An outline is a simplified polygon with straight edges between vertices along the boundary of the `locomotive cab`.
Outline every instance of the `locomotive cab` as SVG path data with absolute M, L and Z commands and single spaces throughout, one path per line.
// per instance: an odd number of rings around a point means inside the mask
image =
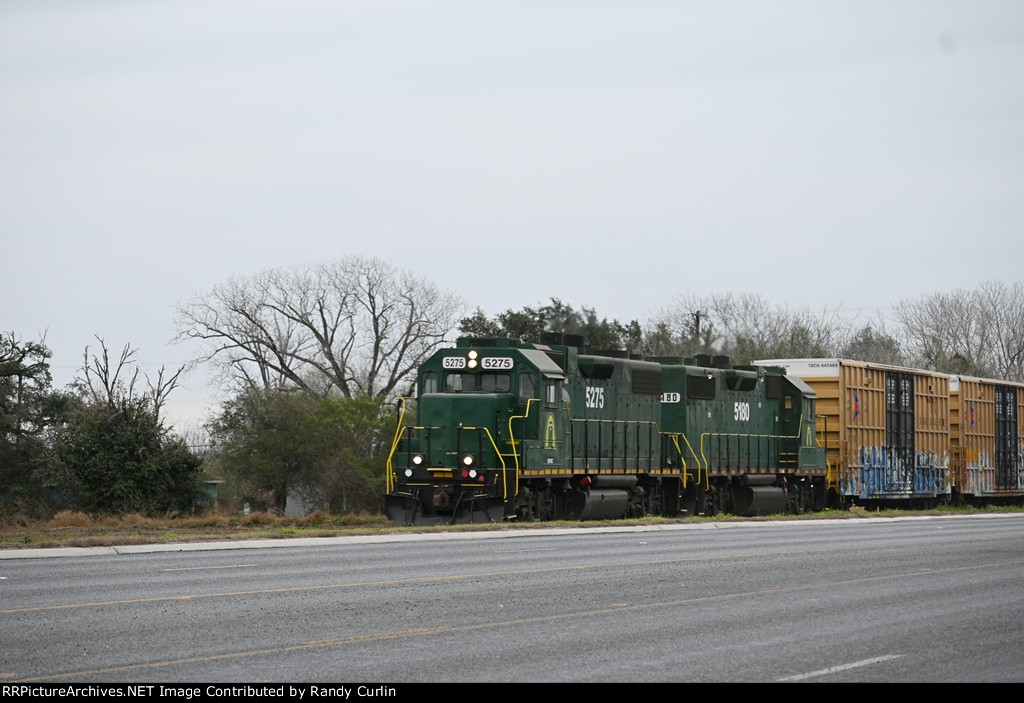
M 461 338 L 455 348 L 439 351 L 420 367 L 415 404 L 416 422 L 407 425 L 404 418 L 393 443 L 387 474 L 386 512 L 389 518 L 401 524 L 424 524 L 498 521 L 510 516 L 518 489 L 518 469 L 525 453 L 542 454 L 547 465 L 560 466 L 564 435 L 564 373 L 548 354 L 508 338 Z

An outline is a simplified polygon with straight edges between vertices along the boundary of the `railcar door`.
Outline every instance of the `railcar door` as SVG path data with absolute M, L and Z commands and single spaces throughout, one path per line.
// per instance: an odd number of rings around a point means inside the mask
M 916 453 L 915 445 L 914 383 L 912 374 L 904 372 L 889 372 L 886 376 L 886 440 L 901 487 L 908 489 L 913 486 Z
M 995 486 L 998 490 L 1016 489 L 1017 485 L 1018 438 L 1017 397 L 1017 389 L 1007 386 L 995 386 L 995 471 L 996 469 Z

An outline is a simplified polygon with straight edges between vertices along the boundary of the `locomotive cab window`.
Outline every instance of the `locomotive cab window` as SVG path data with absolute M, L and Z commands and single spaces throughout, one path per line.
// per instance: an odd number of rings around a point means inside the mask
M 423 373 L 422 378 L 421 387 L 422 393 L 436 393 L 438 390 L 438 376 L 437 372 L 431 371 Z
M 794 396 L 787 394 L 784 398 L 784 419 L 788 421 L 794 419 Z
M 522 404 L 526 404 L 528 400 L 535 397 L 536 389 L 536 378 L 531 374 L 523 373 L 519 375 L 517 393 L 517 403 Z

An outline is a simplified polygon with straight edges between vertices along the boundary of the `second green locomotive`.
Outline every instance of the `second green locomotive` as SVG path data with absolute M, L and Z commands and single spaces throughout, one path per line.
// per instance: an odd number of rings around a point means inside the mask
M 636 358 L 624 352 L 585 352 L 577 335 L 548 334 L 535 344 L 507 338 L 460 338 L 455 347 L 437 352 L 418 368 L 417 398 L 400 400 L 400 417 L 387 468 L 386 514 L 399 525 L 423 525 L 516 520 L 534 521 L 608 519 L 643 516 L 729 513 L 749 515 L 824 509 L 827 486 L 825 451 L 817 437 L 814 390 L 777 367 L 731 366 L 726 358 Z

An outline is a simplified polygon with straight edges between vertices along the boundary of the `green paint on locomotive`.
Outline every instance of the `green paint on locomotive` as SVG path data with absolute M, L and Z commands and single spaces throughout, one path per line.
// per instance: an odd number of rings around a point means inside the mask
M 489 521 L 512 517 L 531 519 L 619 517 L 626 515 L 677 514 L 684 499 L 698 495 L 689 483 L 704 481 L 704 491 L 714 492 L 710 479 L 749 482 L 749 475 L 759 474 L 756 491 L 771 492 L 773 502 L 787 489 L 775 485 L 775 473 L 823 475 L 825 454 L 814 438 L 814 392 L 799 380 L 787 378 L 779 369 L 703 365 L 700 359 L 636 359 L 623 352 L 582 353 L 575 344 L 531 344 L 505 338 L 461 338 L 455 348 L 438 351 L 419 368 L 415 423 L 398 429 L 387 471 L 389 518 L 408 524 Z

